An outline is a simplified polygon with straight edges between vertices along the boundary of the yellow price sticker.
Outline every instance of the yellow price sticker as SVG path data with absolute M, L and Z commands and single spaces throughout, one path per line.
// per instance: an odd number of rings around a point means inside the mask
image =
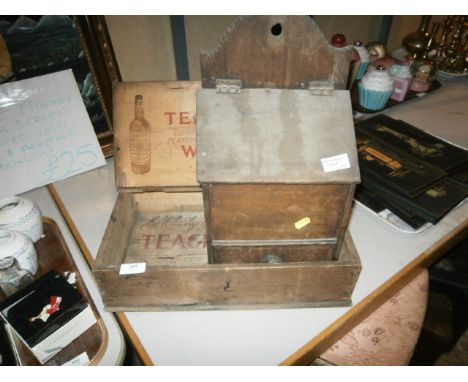
M 305 217 L 299 220 L 294 223 L 296 229 L 299 230 L 308 225 L 311 221 L 309 217 Z

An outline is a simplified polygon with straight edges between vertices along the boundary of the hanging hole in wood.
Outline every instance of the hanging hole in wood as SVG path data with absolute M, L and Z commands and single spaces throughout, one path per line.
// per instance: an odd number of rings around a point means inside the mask
M 282 32 L 282 25 L 279 23 L 277 23 L 271 27 L 271 31 L 272 35 L 276 36 L 280 36 Z

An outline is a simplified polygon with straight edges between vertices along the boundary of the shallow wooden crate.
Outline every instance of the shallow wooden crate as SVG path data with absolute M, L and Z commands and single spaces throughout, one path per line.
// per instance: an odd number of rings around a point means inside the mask
M 350 235 L 346 234 L 338 259 L 325 261 L 290 262 L 279 264 L 208 264 L 202 197 L 200 193 L 155 193 L 120 194 L 112 214 L 93 268 L 93 273 L 97 281 L 106 311 L 194 310 L 280 308 L 326 306 L 345 306 L 351 303 L 350 297 L 361 268 L 360 262 Z M 146 272 L 134 275 L 119 275 L 120 264 L 146 262 Z

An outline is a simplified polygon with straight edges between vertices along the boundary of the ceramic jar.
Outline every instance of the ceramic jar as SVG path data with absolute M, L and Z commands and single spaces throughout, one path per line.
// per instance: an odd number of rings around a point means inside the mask
M 36 250 L 32 241 L 29 237 L 22 233 L 17 231 L 7 230 L 0 230 L 0 259 L 11 257 L 15 258 L 19 268 L 26 270 L 33 275 L 38 271 L 38 259 Z
M 39 209 L 32 201 L 24 198 L 15 196 L 15 197 L 6 198 L 0 201 L 0 229 L 18 231 L 27 235 L 34 242 L 38 241 L 42 236 L 43 232 L 43 224 L 41 211 Z

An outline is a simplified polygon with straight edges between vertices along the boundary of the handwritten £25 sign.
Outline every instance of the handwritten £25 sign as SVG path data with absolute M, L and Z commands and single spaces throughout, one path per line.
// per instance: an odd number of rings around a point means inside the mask
M 74 77 L 70 70 L 55 73 L 7 84 L 0 85 L 0 197 L 11 196 L 62 179 L 87 171 L 106 164 Z

